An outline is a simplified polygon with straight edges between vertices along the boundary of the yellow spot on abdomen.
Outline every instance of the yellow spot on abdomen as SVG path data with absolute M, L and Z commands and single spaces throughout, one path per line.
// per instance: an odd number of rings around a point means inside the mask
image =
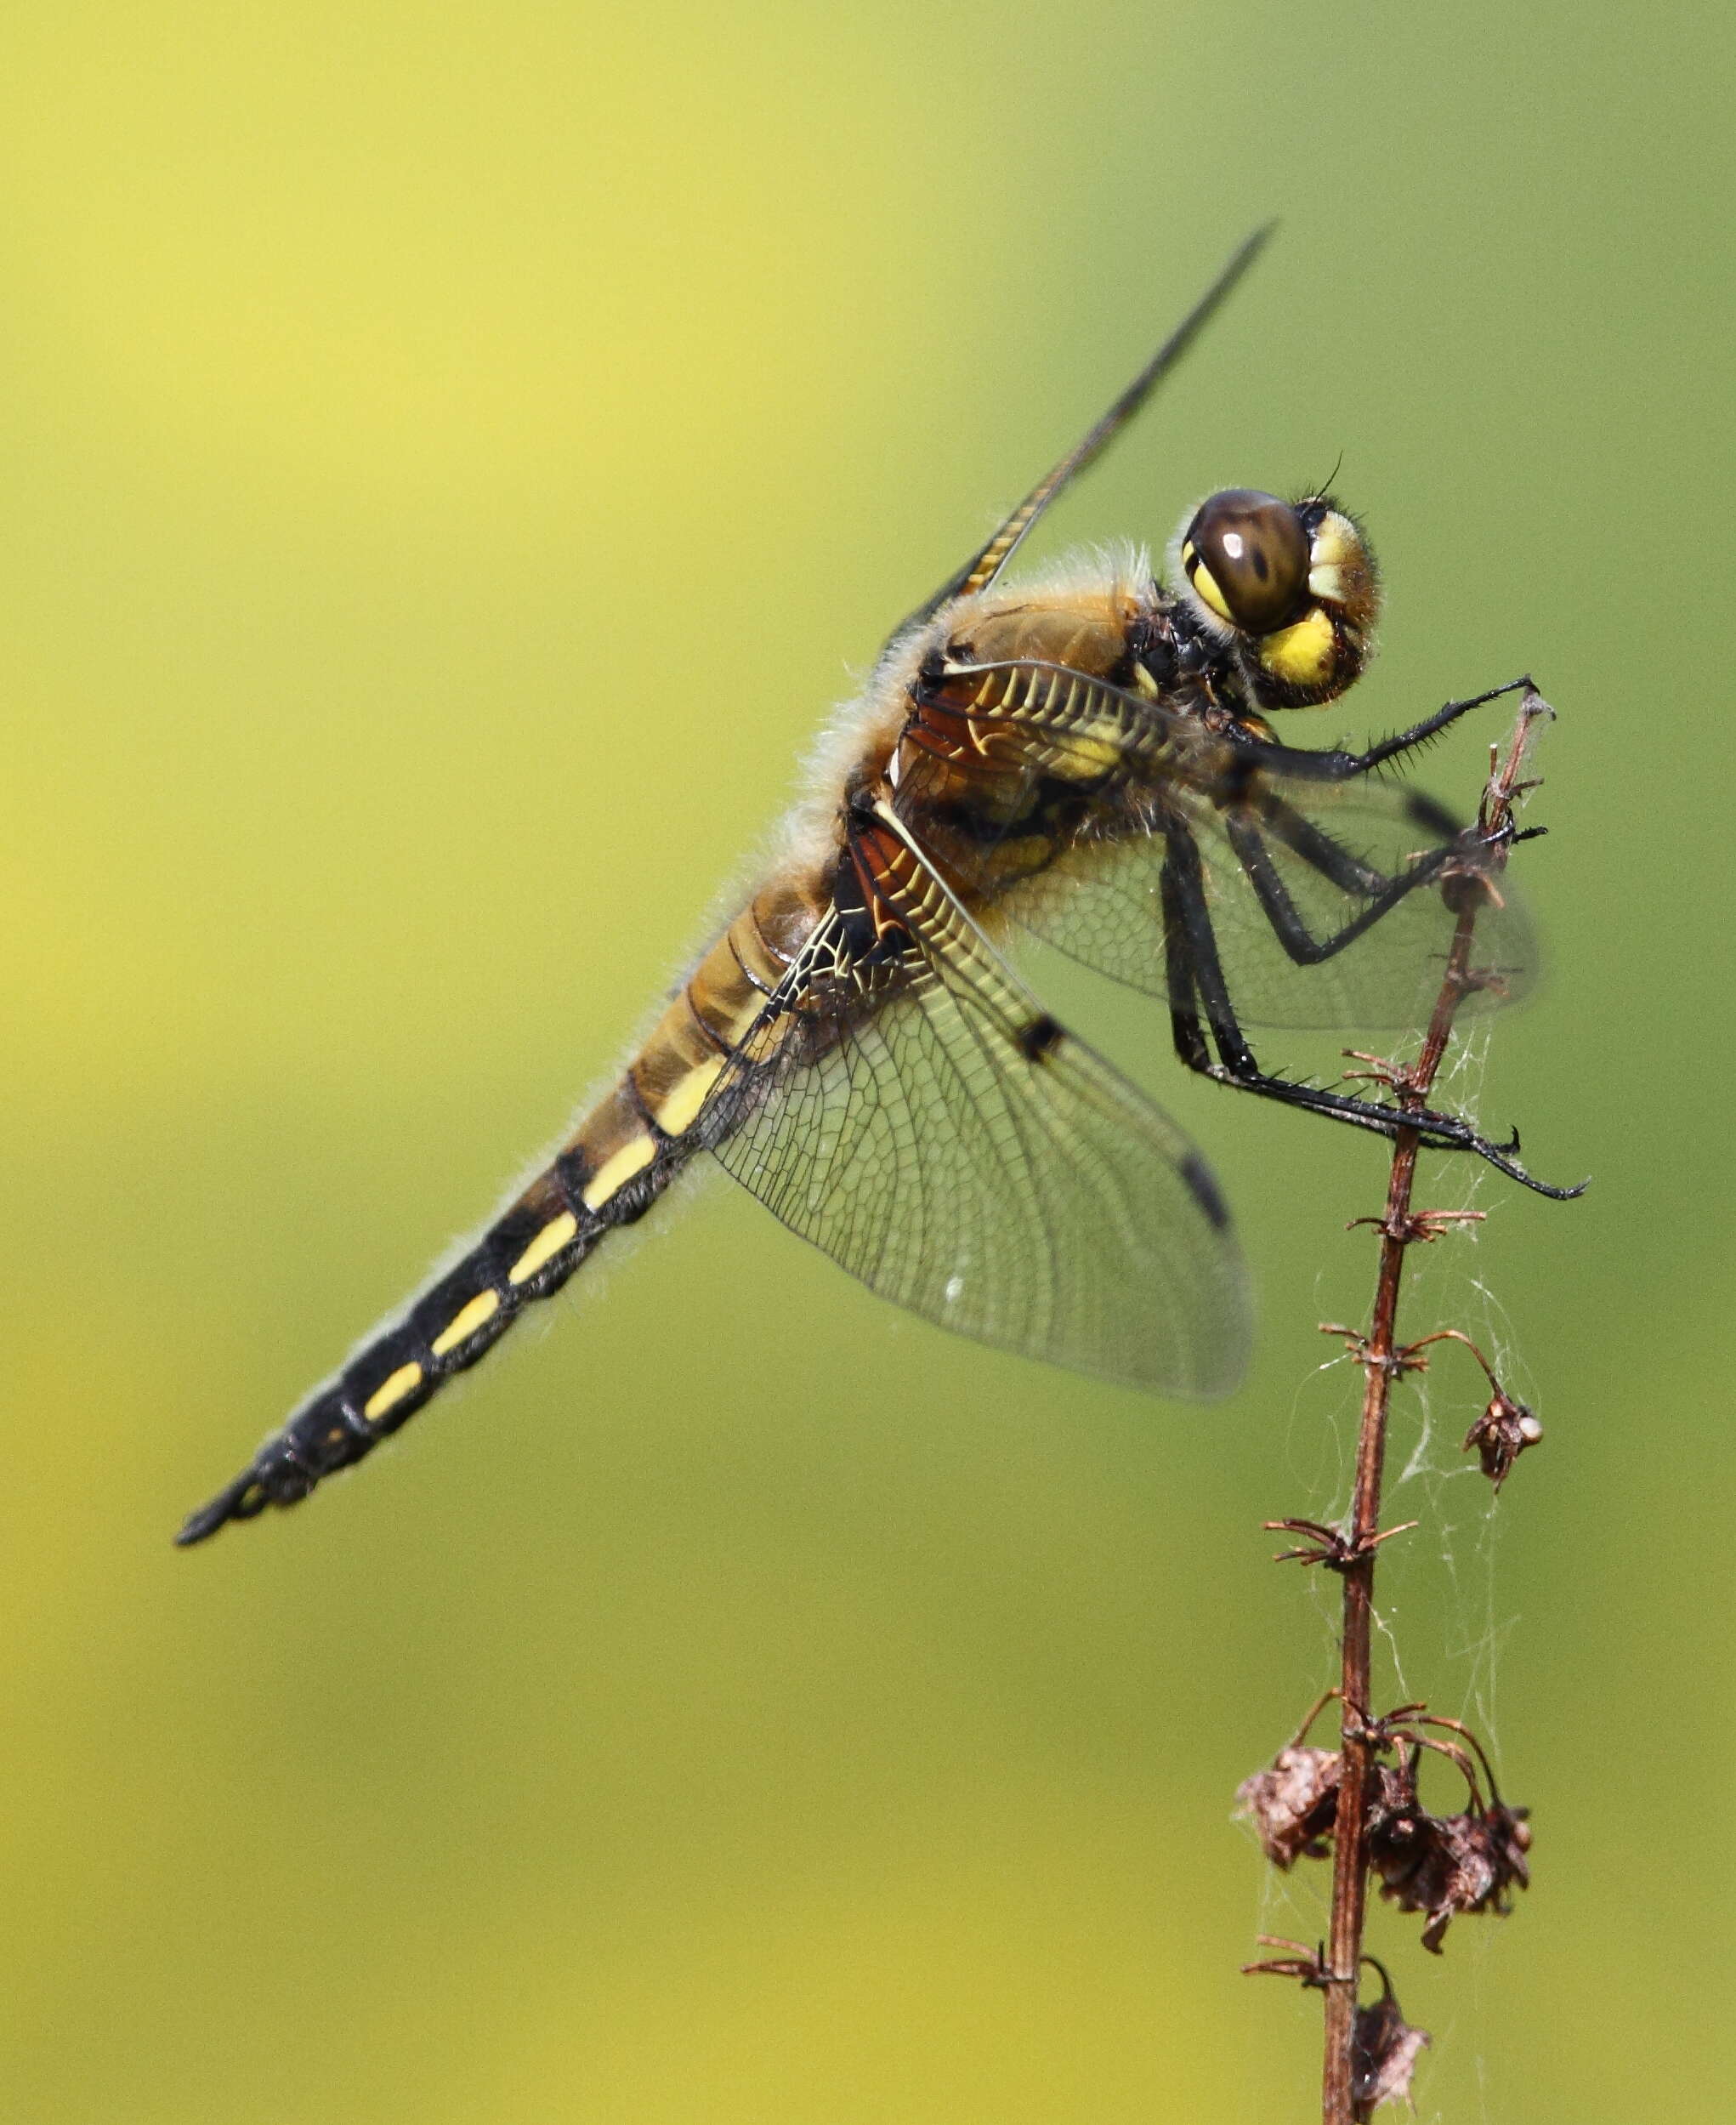
M 588 1209 L 599 1210 L 633 1177 L 651 1163 L 655 1155 L 655 1143 L 648 1134 L 633 1139 L 607 1159 L 582 1192 L 582 1200 Z
M 746 986 L 743 993 L 732 996 L 729 990 L 696 982 L 689 991 L 689 1003 L 695 1014 L 716 1038 L 733 1047 L 740 1043 L 751 1030 L 766 1007 L 766 997 L 758 991 Z
M 1318 605 L 1293 625 L 1262 639 L 1258 655 L 1262 667 L 1285 683 L 1304 686 L 1323 684 L 1331 673 L 1336 646 L 1331 620 Z
M 508 1281 L 515 1287 L 536 1273 L 576 1236 L 578 1227 L 575 1215 L 564 1212 L 542 1228 L 508 1271 Z
M 466 1340 L 490 1321 L 498 1310 L 501 1302 L 497 1293 L 491 1290 L 479 1294 L 465 1305 L 430 1345 L 435 1356 L 444 1356 Z
M 695 1066 L 675 1082 L 652 1112 L 660 1128 L 669 1136 L 681 1136 L 692 1124 L 723 1068 L 724 1058 L 718 1057 Z
M 363 1417 L 369 1421 L 377 1421 L 421 1384 L 423 1375 L 421 1365 L 411 1361 L 392 1372 L 363 1406 Z

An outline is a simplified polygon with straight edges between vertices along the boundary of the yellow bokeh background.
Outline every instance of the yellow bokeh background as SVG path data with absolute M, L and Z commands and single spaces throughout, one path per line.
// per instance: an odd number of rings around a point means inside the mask
M 1277 1895 L 1229 1817 L 1234 1786 L 1284 1738 L 1330 1668 L 1330 1591 L 1276 1571 L 1261 1520 L 1339 1503 L 1353 1378 L 1318 1339 L 1367 1303 L 1379 1149 L 1182 1079 L 1160 1011 L 1050 966 L 1043 980 L 1207 1145 L 1261 1282 L 1259 1365 L 1223 1410 L 1172 1409 L 949 1340 L 895 1315 L 783 1232 L 726 1181 L 651 1223 L 352 1480 L 190 1555 L 170 1549 L 179 1518 L 413 1281 L 609 1069 L 792 786 L 791 767 L 887 628 L 1098 411 L 1235 241 L 1274 210 L 1284 226 L 1183 375 L 1041 534 L 1160 543 L 1211 487 L 1319 480 L 1366 514 L 1388 573 L 1381 661 L 1354 697 L 1296 736 L 1375 735 L 1532 667 L 1560 718 L 1522 881 L 1550 940 L 1546 993 L 1497 1032 L 1481 1090 L 1540 1171 L 1596 1182 L 1570 1208 L 1478 1182 L 1475 1249 L 1433 1249 L 1411 1318 L 1493 1330 L 1549 1429 L 1496 1511 L 1476 1477 L 1450 1473 L 1476 1401 L 1471 1370 L 1442 1359 L 1422 1472 L 1393 1493 L 1427 1524 L 1384 1581 L 1404 1685 L 1491 1730 L 1512 1797 L 1533 1805 L 1537 1882 L 1505 1926 L 1467 1921 L 1438 1963 L 1412 1920 L 1373 1923 L 1410 2017 L 1437 2032 L 1418 2082 L 1424 2117 L 1714 2119 L 1730 2067 L 1731 30 L 1722 16 L 1586 9 L 755 4 L 653 13 L 527 1 L 31 9 L 9 25 L 0 82 L 0 902 L 4 909 L 4 2116 L 46 2125 L 1127 2125 L 1308 2115 L 1317 2065 L 1315 2002 L 1235 1974 L 1260 1929 L 1316 1933 L 1320 1881 Z M 1428 785 L 1462 802 L 1492 726 L 1432 756 Z M 1431 1168 L 1431 1200 L 1462 1201 L 1462 1169 Z M 1411 1460 L 1422 1405 L 1407 1404 L 1395 1467 Z

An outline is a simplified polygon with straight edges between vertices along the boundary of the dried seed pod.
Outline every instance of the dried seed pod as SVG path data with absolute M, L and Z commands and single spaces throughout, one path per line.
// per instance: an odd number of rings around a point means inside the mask
M 1497 1384 L 1487 1406 L 1462 1442 L 1465 1452 L 1477 1448 L 1483 1472 L 1498 1491 L 1520 1454 L 1543 1438 L 1543 1426 L 1529 1407 L 1512 1399 Z
M 1383 1994 L 1378 2001 L 1357 2007 L 1353 2038 L 1353 2098 L 1358 2125 L 1365 2125 L 1376 2105 L 1384 2102 L 1410 2101 L 1410 2082 L 1420 2051 L 1432 2042 L 1427 2031 L 1405 2024 L 1383 1969 Z
M 1280 1750 L 1270 1767 L 1249 1777 L 1237 1788 L 1238 1814 L 1251 1821 L 1266 1855 L 1280 1869 L 1287 1871 L 1299 1857 L 1323 1858 L 1327 1855 L 1336 1810 L 1340 1767 L 1339 1753 L 1293 1743 Z
M 1528 1854 L 1531 1838 L 1524 1811 L 1497 1804 L 1487 1809 L 1439 1818 L 1415 1807 L 1398 1811 L 1370 1835 L 1370 1861 L 1381 1878 L 1381 1895 L 1404 1910 L 1427 1913 L 1422 1945 L 1436 1954 L 1453 1917 L 1491 1910 L 1504 1917 L 1510 1907 L 1509 1890 L 1529 1886 Z

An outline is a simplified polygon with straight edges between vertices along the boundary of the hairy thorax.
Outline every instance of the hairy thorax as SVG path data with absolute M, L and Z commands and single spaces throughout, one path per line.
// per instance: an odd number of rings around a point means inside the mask
M 1010 888 L 1050 866 L 1085 838 L 1107 839 L 1158 827 L 1148 805 L 1130 815 L 1125 798 L 1133 765 L 1145 789 L 1156 759 L 1179 743 L 1196 751 L 1213 745 L 1221 670 L 1170 599 L 1149 579 L 1106 563 L 1089 577 L 1076 570 L 1054 582 L 962 602 L 943 616 L 904 685 L 904 719 L 883 771 L 899 813 L 918 833 L 958 896 L 983 920 Z M 1150 721 L 1130 736 L 1128 700 L 1151 704 Z M 1051 726 L 1031 713 L 1035 702 L 1053 705 Z

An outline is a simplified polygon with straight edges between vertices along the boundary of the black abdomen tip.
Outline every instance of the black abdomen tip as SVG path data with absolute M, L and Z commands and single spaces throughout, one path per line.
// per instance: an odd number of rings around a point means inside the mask
M 290 1436 L 280 1434 L 264 1446 L 247 1469 L 207 1504 L 190 1515 L 175 1538 L 176 1547 L 190 1547 L 206 1539 L 229 1522 L 249 1520 L 260 1514 L 268 1506 L 287 1507 L 300 1502 L 315 1487 L 322 1475 L 367 1452 L 371 1441 L 349 1440 L 348 1452 L 329 1452 L 325 1467 L 312 1465 L 304 1450 Z
M 207 1539 L 231 1520 L 251 1517 L 263 1507 L 266 1498 L 262 1490 L 256 1503 L 248 1504 L 248 1493 L 258 1488 L 255 1473 L 251 1468 L 204 1506 L 190 1514 L 174 1538 L 175 1547 L 190 1547 Z

